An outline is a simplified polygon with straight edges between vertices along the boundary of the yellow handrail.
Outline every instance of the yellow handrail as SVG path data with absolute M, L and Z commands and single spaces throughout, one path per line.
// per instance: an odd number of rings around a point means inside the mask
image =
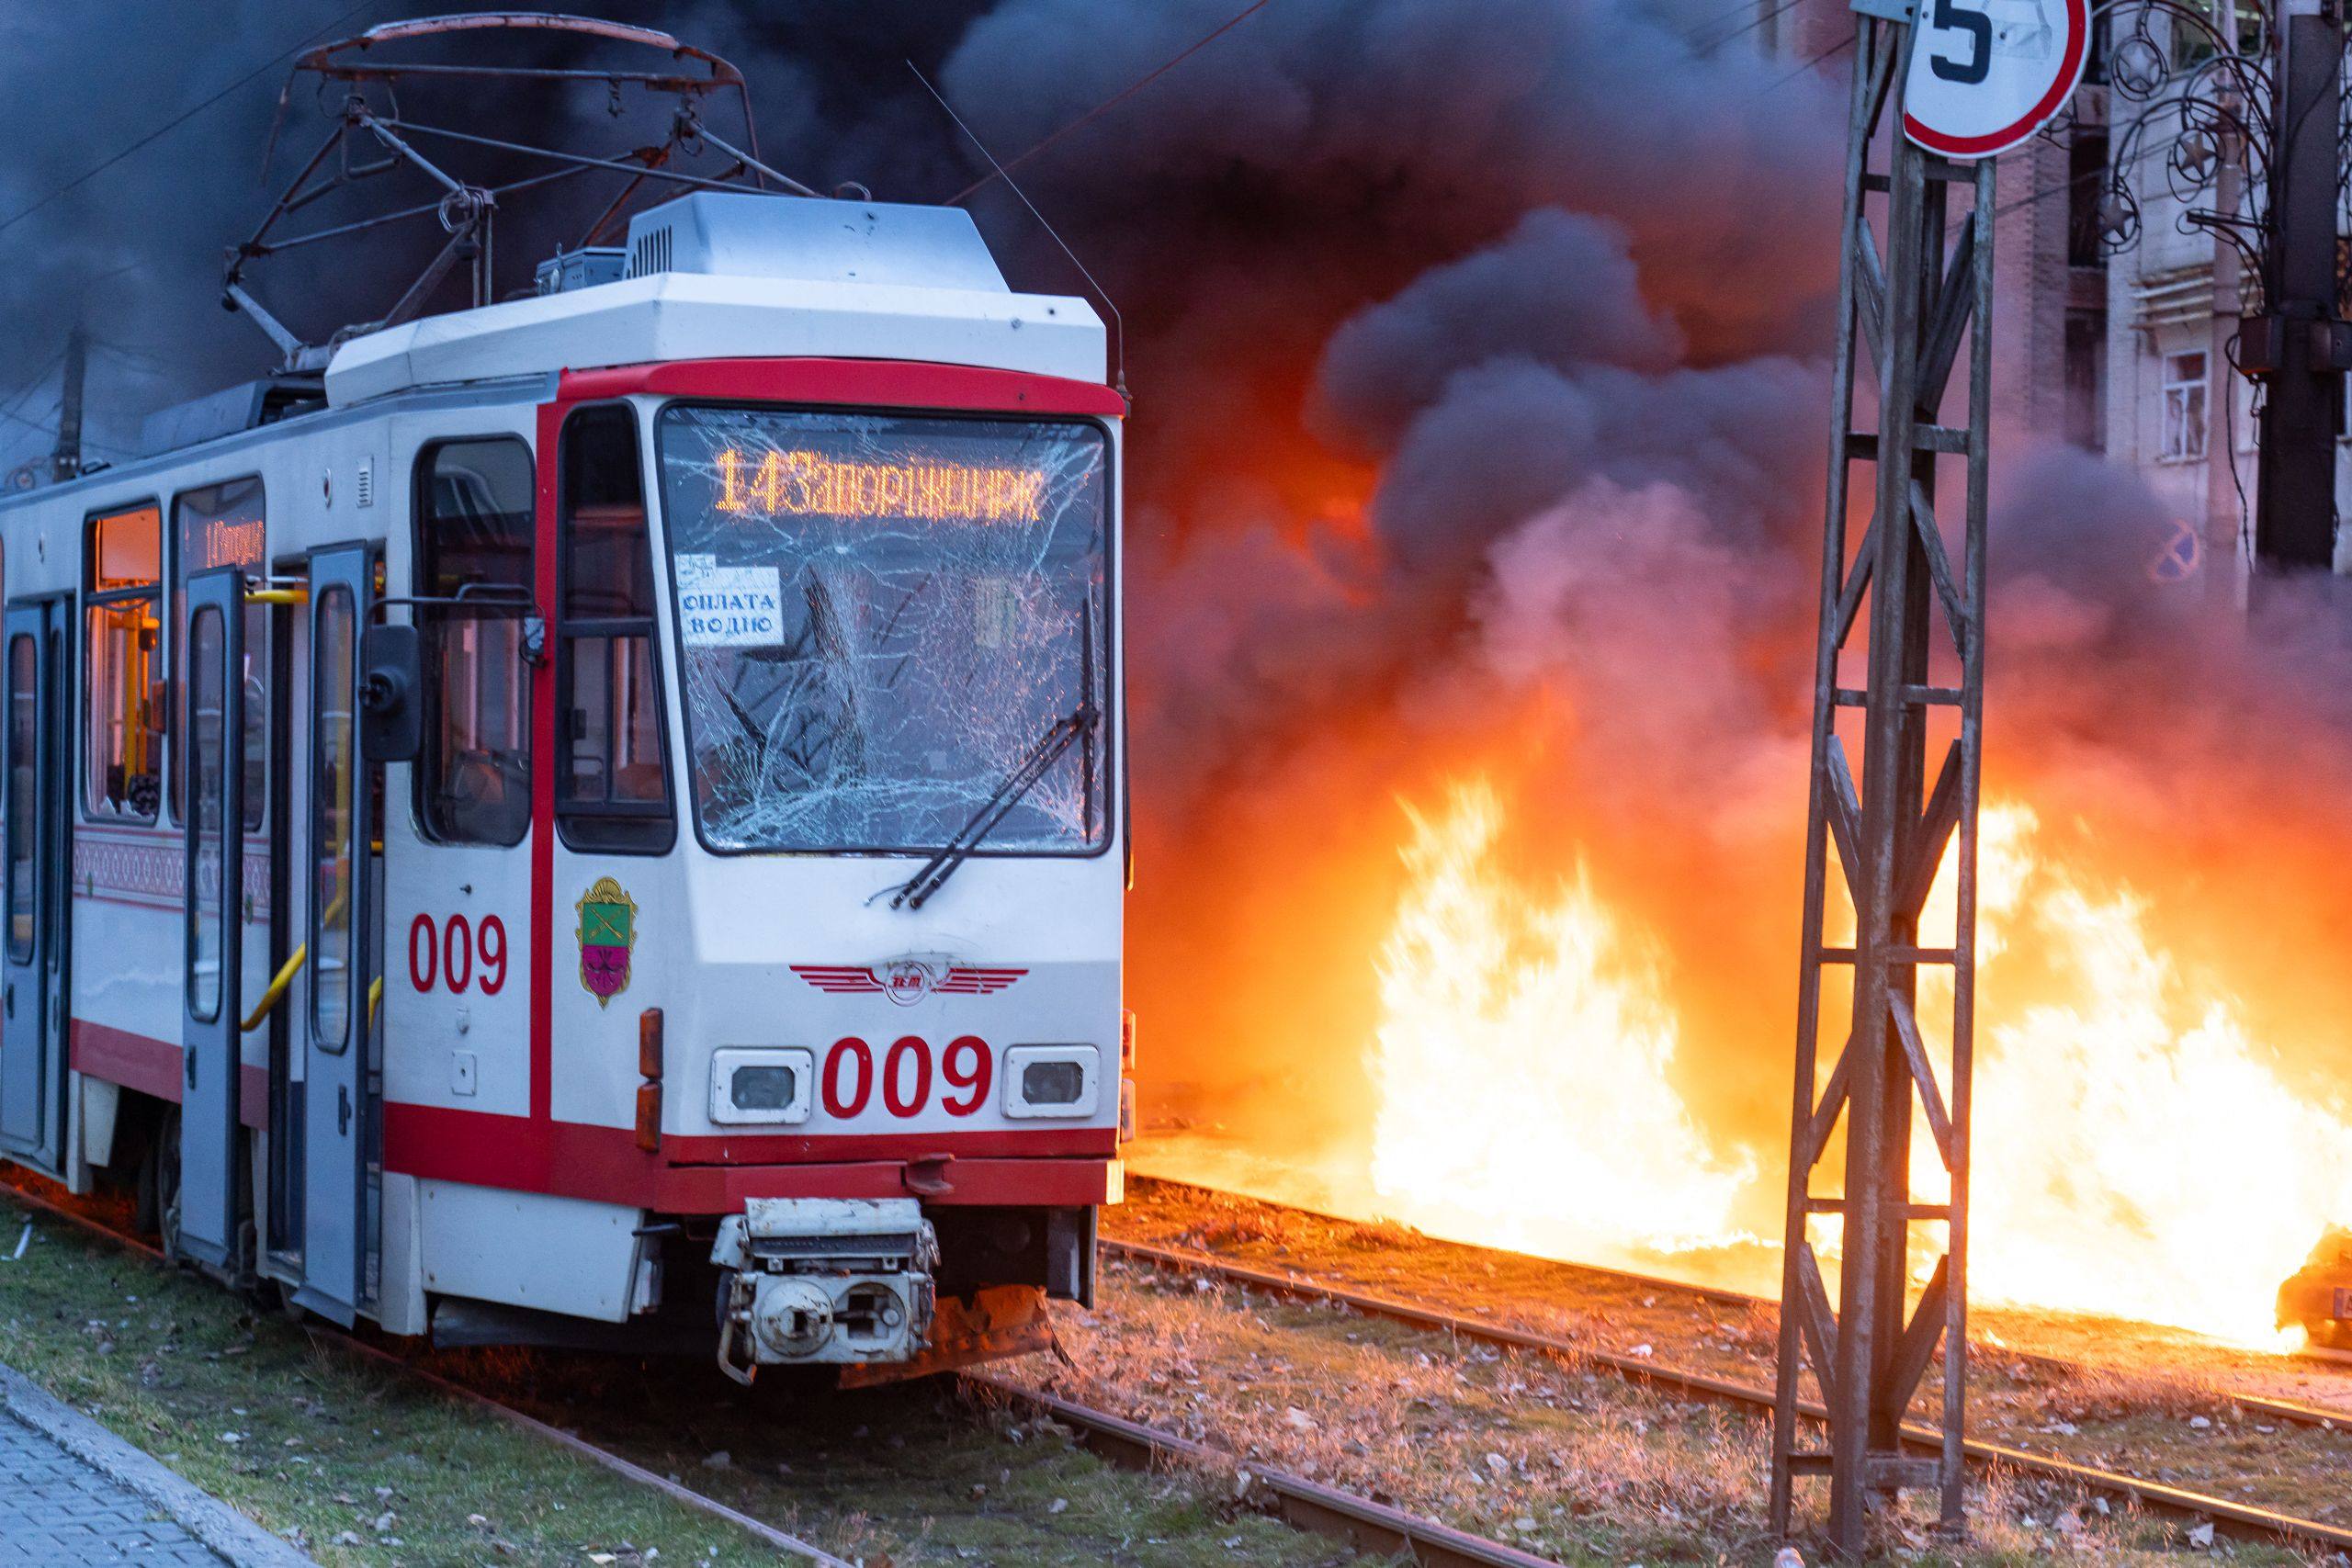
M 269 983 L 254 1009 L 241 1024 L 241 1032 L 254 1031 L 282 998 L 293 977 L 303 966 L 307 958 L 306 942 L 295 949 Z M 322 919 L 322 925 L 332 925 L 343 909 L 348 892 L 347 884 L 327 908 Z M 380 995 L 381 980 L 379 976 L 371 988 L 369 1022 L 372 1027 L 376 999 Z
M 304 964 L 307 955 L 307 943 L 298 946 L 272 979 L 254 1009 L 241 1024 L 241 1032 L 250 1032 L 257 1028 L 282 998 L 292 979 Z
M 307 589 L 297 588 L 258 589 L 248 590 L 244 596 L 245 602 L 250 604 L 256 604 L 291 605 L 307 602 Z

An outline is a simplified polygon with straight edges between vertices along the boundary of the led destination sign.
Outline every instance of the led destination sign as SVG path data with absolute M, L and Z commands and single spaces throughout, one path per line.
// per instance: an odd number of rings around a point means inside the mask
M 914 459 L 885 462 L 843 461 L 809 449 L 768 450 L 753 460 L 731 446 L 714 456 L 717 512 L 766 517 L 809 515 L 880 520 L 1037 522 L 1049 476 L 1043 469 Z

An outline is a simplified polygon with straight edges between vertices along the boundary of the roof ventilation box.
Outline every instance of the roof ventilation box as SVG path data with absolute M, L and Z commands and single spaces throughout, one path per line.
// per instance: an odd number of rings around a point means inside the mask
M 620 280 L 627 275 L 627 251 L 619 247 L 585 247 L 572 252 L 562 252 L 538 264 L 536 271 L 537 293 L 542 297 Z
M 1009 288 L 967 213 L 959 208 L 775 196 L 753 193 L 699 191 L 639 213 L 630 221 L 627 249 L 627 276 L 674 272 L 837 283 L 907 286 L 1002 293 Z

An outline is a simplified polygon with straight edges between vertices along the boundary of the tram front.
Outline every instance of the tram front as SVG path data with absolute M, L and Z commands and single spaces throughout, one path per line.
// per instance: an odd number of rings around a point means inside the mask
M 938 381 L 956 408 L 825 406 L 750 396 L 639 397 L 659 502 L 672 750 L 680 760 L 676 906 L 685 919 L 657 936 L 645 897 L 600 880 L 580 900 L 583 991 L 633 971 L 662 1004 L 641 1051 L 640 1120 L 650 1114 L 695 1247 L 707 1224 L 726 1366 L 741 1378 L 769 1362 L 846 1362 L 904 1371 L 1038 1343 L 1044 1296 L 1091 1297 L 1095 1207 L 1117 1199 L 1126 1028 L 1120 987 L 1123 843 L 1115 400 L 1100 386 L 936 368 L 909 382 Z

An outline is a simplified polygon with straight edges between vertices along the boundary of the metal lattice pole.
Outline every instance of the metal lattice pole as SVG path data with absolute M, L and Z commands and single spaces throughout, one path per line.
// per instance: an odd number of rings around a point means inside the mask
M 1863 1555 L 1865 1506 L 1899 1487 L 1937 1487 L 1944 1528 L 1962 1526 L 1969 1113 L 1990 366 L 1992 163 L 1955 164 L 1913 147 L 1899 132 L 1911 28 L 1903 20 L 1860 16 L 1850 115 L 1806 850 L 1801 979 L 1770 1496 L 1771 1528 L 1788 1532 L 1798 1476 L 1830 1478 L 1829 1541 L 1849 1559 Z M 1926 1425 L 1941 1441 L 1932 1457 L 1905 1453 L 1905 1414 L 1940 1348 L 1943 1397 Z M 1919 1201 L 1909 1179 L 1915 1119 L 1923 1122 L 1951 1179 L 1949 1201 Z M 1939 463 L 1954 458 L 1965 479 L 1957 571 L 1937 514 Z M 1921 932 L 1923 908 L 1955 836 L 1955 929 Z M 1839 1288 L 1833 1306 L 1810 1224 L 1836 1219 Z M 1857 349 L 1875 364 L 1876 422 L 1861 429 L 1855 412 Z M 1964 342 L 1970 353 L 1965 419 L 1946 420 L 1940 406 Z M 1849 551 L 1846 522 L 1860 468 L 1875 502 L 1868 529 Z M 1851 946 L 1829 944 L 1833 866 L 1854 919 Z M 1813 1190 L 1842 1122 L 1845 1133 L 1839 1191 Z M 1947 1245 L 1915 1299 L 1909 1280 L 1940 1225 Z M 1860 715 L 1859 769 L 1838 722 L 1849 710 Z M 1851 1022 L 1823 1079 L 1823 1037 Z M 1948 221 L 1954 186 L 1970 207 L 1955 229 Z M 1921 969 L 1943 969 L 1950 984 L 1928 983 L 1923 1008 Z M 1833 994 L 1839 973 L 1850 977 L 1850 1006 Z

